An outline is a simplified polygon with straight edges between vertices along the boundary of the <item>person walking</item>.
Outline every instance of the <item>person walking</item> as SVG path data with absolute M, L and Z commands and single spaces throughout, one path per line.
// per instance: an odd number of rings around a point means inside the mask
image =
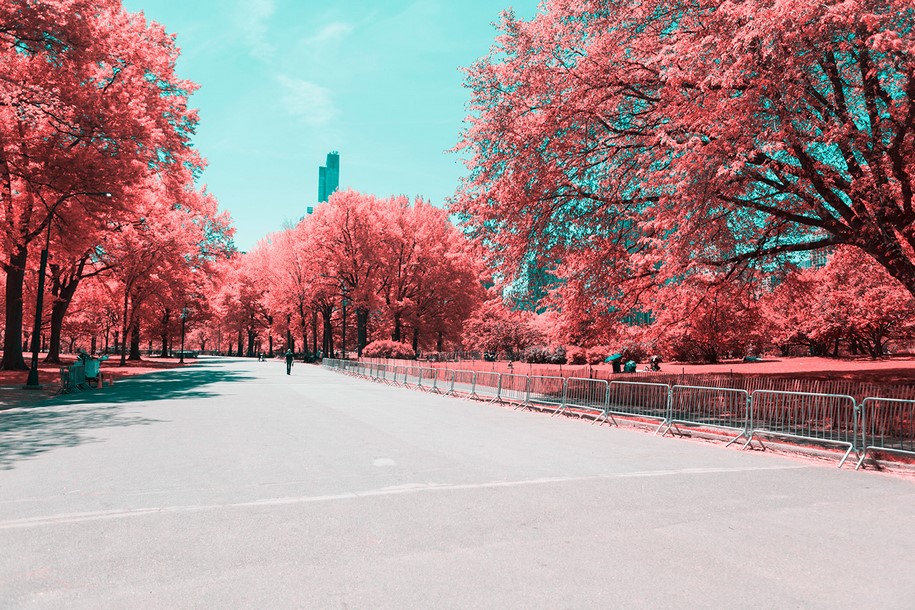
M 293 352 L 288 348 L 285 353 L 286 371 L 288 376 L 290 375 L 292 366 L 293 366 L 294 356 Z

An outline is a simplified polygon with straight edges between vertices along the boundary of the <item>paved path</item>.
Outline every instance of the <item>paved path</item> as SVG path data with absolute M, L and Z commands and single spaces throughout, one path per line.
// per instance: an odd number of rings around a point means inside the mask
M 687 608 L 744 605 L 775 608 L 915 608 L 915 482 L 883 475 L 840 470 L 829 465 L 675 439 L 377 385 L 298 363 L 288 378 L 281 363 L 206 358 L 194 366 L 124 381 L 99 393 L 79 395 L 63 406 L 0 412 L 0 607 L 49 608 Z

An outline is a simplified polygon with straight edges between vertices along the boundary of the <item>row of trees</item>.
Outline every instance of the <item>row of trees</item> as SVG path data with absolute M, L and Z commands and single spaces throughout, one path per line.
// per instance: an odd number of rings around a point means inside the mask
M 915 339 L 915 300 L 902 284 L 857 248 L 839 246 L 824 265 L 798 269 L 784 269 L 761 278 L 757 275 L 724 276 L 706 272 L 693 274 L 652 291 L 654 304 L 651 314 L 596 329 L 592 320 L 570 316 L 565 312 L 551 310 L 536 314 L 507 307 L 501 299 L 489 301 L 466 323 L 464 338 L 466 348 L 499 353 L 506 357 L 538 362 L 599 362 L 610 353 L 622 353 L 626 359 L 642 359 L 651 354 L 660 354 L 666 359 L 714 362 L 725 356 L 740 357 L 766 352 L 838 356 L 842 353 L 862 353 L 878 358 L 891 348 L 908 348 Z
M 857 323 L 867 317 L 908 315 L 915 286 L 915 9 L 908 1 L 705 0 L 548 0 L 530 22 L 505 12 L 493 51 L 466 70 L 472 113 L 457 149 L 466 154 L 468 173 L 453 203 L 467 230 L 486 246 L 488 261 L 520 301 L 554 312 L 556 332 L 567 342 L 581 344 L 617 339 L 620 333 L 649 334 L 675 352 L 698 352 L 707 359 L 768 339 L 773 328 L 762 323 L 781 307 L 797 316 L 776 342 L 807 341 L 815 352 L 834 351 L 837 336 L 876 354 L 885 346 L 884 322 Z M 837 251 L 827 279 L 811 273 L 789 274 L 807 251 Z M 865 255 L 854 264 L 847 247 Z
M 255 355 L 258 351 L 273 352 L 275 337 L 296 351 L 331 354 L 342 348 L 360 353 L 374 339 L 410 343 L 414 352 L 453 349 L 460 345 L 463 322 L 483 300 L 482 268 L 474 248 L 449 220 L 446 212 L 417 198 L 412 204 L 405 196 L 385 199 L 347 190 L 338 192 L 297 225 L 271 235 L 231 264 L 211 302 L 229 333 L 238 337 L 236 354 Z
M 232 253 L 229 217 L 218 212 L 215 200 L 194 183 L 205 163 L 190 145 L 198 117 L 186 101 L 197 86 L 175 75 L 178 47 L 162 27 L 124 10 L 119 0 L 13 0 L 0 4 L 0 268 L 3 272 L 3 369 L 24 369 L 23 338 L 42 341 L 32 330 L 40 251 L 47 260 L 47 289 L 44 328 L 50 328 L 48 360 L 59 360 L 62 330 L 72 312 L 72 327 L 84 324 L 87 337 L 115 331 L 124 343 L 130 335 L 137 355 L 141 325 L 167 324 L 187 304 L 204 302 L 212 263 Z

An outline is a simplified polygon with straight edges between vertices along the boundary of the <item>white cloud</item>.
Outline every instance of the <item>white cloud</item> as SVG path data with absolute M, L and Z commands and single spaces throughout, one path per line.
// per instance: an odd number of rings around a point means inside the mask
M 297 118 L 306 125 L 315 126 L 322 126 L 329 122 L 340 113 L 333 102 L 333 96 L 331 91 L 312 82 L 283 75 L 279 75 L 277 79 L 283 90 L 281 102 L 286 111 Z
M 322 44 L 339 40 L 353 31 L 354 27 L 350 24 L 343 22 L 333 22 L 323 27 L 313 36 L 309 38 L 309 42 L 313 44 Z
M 274 0 L 238 0 L 234 17 L 236 28 L 242 32 L 242 37 L 252 56 L 262 60 L 269 60 L 276 54 L 276 49 L 268 40 L 268 22 L 274 14 L 276 8 Z

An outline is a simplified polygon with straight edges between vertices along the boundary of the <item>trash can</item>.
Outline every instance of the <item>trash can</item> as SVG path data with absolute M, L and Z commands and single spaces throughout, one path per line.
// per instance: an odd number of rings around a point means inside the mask
M 613 372 L 616 373 L 620 373 L 622 364 L 622 355 L 618 353 L 610 355 L 605 359 L 604 363 L 611 363 Z

